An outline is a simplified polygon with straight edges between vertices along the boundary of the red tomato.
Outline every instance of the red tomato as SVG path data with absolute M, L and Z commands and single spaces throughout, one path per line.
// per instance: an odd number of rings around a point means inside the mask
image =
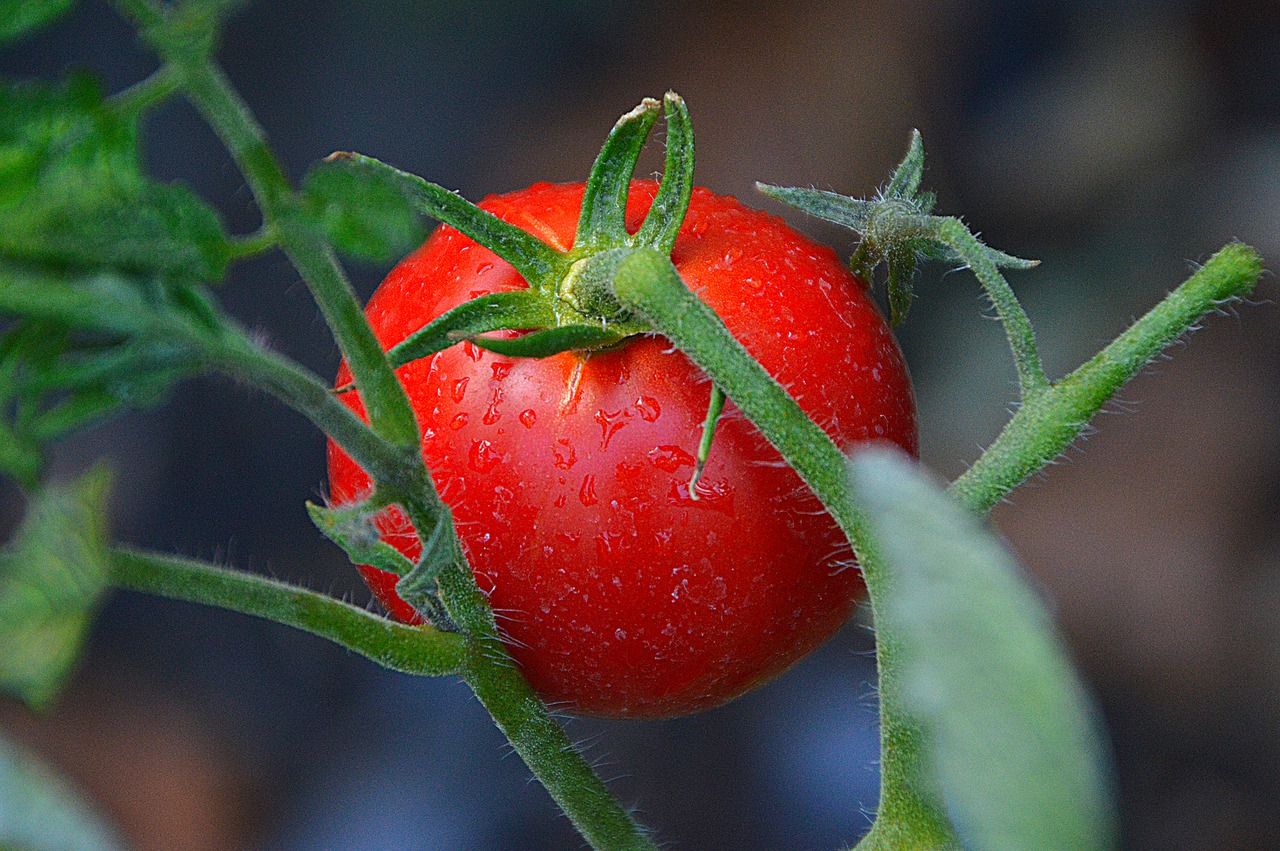
M 695 501 L 688 486 L 711 388 L 708 379 L 662 337 L 638 337 L 613 350 L 535 360 L 499 357 L 466 342 L 398 370 L 422 428 L 424 457 L 443 498 L 452 508 L 461 540 L 480 587 L 488 595 L 509 651 L 540 695 L 570 711 L 609 716 L 670 717 L 719 705 L 776 676 L 837 631 L 863 590 L 844 535 L 792 470 L 731 403 L 726 406 Z M 685 281 L 720 315 L 735 336 L 841 446 L 882 438 L 916 453 L 914 396 L 901 354 L 864 285 L 842 266 L 833 252 L 792 231 L 781 219 L 697 188 L 671 256 Z M 366 312 L 383 346 L 390 347 L 452 307 L 479 295 L 527 286 L 509 265 L 451 228 L 443 227 L 388 275 Z M 572 245 L 584 186 L 539 183 L 520 192 L 488 198 L 481 206 L 562 250 Z M 367 495 L 371 481 L 344 452 L 330 444 L 331 497 L 340 505 Z M 375 595 L 402 621 L 417 614 L 394 594 L 394 575 L 362 568 Z M 403 517 L 393 512 L 382 526 L 386 539 L 415 559 L 419 544 Z M 633 182 L 626 215 L 634 232 L 653 200 L 654 183 Z M 356 393 L 342 398 L 363 415 Z M 336 381 L 350 380 L 345 365 Z

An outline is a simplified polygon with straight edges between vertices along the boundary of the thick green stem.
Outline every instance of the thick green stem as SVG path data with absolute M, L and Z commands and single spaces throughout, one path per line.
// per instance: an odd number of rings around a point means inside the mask
M 951 493 L 972 510 L 985 513 L 1019 484 L 1064 452 L 1099 410 L 1125 382 L 1132 378 L 1168 345 L 1188 331 L 1207 313 L 1218 309 L 1224 302 L 1250 293 L 1262 271 L 1261 258 L 1251 247 L 1238 243 L 1225 246 L 1196 273 L 1103 350 L 1065 378 L 1025 401 L 991 446 L 979 458 L 972 467 L 952 484 Z
M 170 556 L 119 548 L 111 551 L 112 580 L 119 586 L 181 600 L 212 605 L 286 624 L 333 641 L 395 671 L 434 677 L 465 671 L 467 650 L 461 637 L 426 627 L 412 627 L 399 624 L 327 596 L 260 576 Z
M 449 615 L 468 640 L 462 675 L 517 752 L 582 835 L 595 849 L 656 849 L 641 827 L 617 802 L 551 716 L 542 700 L 535 694 L 503 646 L 491 608 L 477 586 L 454 536 L 451 517 L 433 490 L 427 497 L 410 498 L 403 504 L 424 541 L 437 541 L 442 550 L 439 554 L 424 553 L 424 561 L 438 565 L 433 573 Z
M 854 500 L 845 473 L 845 458 L 839 449 L 786 392 L 734 338 L 716 314 L 685 286 L 668 257 L 651 250 L 637 250 L 621 264 L 614 282 L 619 302 L 648 319 L 655 328 L 702 368 L 777 449 L 822 502 L 851 541 L 863 572 L 873 608 L 892 578 L 884 570 Z M 880 713 L 882 744 L 880 806 L 875 829 L 880 837 L 909 838 L 920 847 L 943 847 L 955 842 L 946 817 L 924 791 L 928 788 L 919 731 L 902 710 L 895 677 L 896 644 L 888 636 L 880 636 L 877 646 L 880 682 Z

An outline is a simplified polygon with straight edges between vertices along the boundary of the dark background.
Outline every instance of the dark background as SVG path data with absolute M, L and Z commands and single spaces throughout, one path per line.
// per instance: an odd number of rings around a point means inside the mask
M 825 2 L 366 2 L 252 4 L 230 23 L 221 56 L 294 177 L 333 149 L 361 150 L 477 198 L 539 180 L 583 179 L 611 122 L 641 99 L 674 88 L 689 100 L 698 137 L 699 183 L 782 213 L 751 190 L 753 180 L 871 194 L 900 157 L 912 126 L 925 134 L 928 185 L 993 245 L 1044 263 L 1012 280 L 1037 325 L 1050 374 L 1060 375 L 1096 350 L 1231 237 L 1249 241 L 1273 262 L 1280 254 L 1280 6 L 1270 0 L 1109 3 Z M 1126 388 L 1075 450 L 996 511 L 997 522 L 1052 603 L 1112 729 L 1128 848 L 1280 848 L 1280 458 L 1280 327 L 1268 278 L 1253 305 L 1233 307 Z M 141 849 L 579 848 L 582 843 L 459 682 L 392 675 L 323 641 L 237 615 L 120 592 L 104 608 L 81 673 L 56 711 L 42 719 L 0 701 L 0 725 L 86 787 Z M 835 848 L 866 830 L 877 792 L 871 635 L 855 624 L 785 678 L 721 710 L 667 723 L 569 721 L 569 730 L 663 841 L 680 848 Z M 68 475 L 105 454 L 120 473 L 114 511 L 119 539 L 248 567 L 362 602 L 368 598 L 348 563 L 310 527 L 302 502 L 325 491 L 323 440 L 300 418 L 239 386 L 211 379 L 186 384 L 160 412 L 126 418 L 65 445 L 57 467 Z M 902 337 L 918 386 L 925 462 L 952 477 L 998 432 L 1017 389 L 1001 334 L 970 275 L 928 270 Z M 71 65 L 93 67 L 115 91 L 147 75 L 155 63 L 107 7 L 90 2 L 56 28 L 0 52 L 0 73 L 55 76 Z M 338 355 L 295 272 L 277 253 L 237 268 L 222 293 L 230 308 L 284 351 L 328 375 Z M 159 109 L 148 132 L 150 162 L 158 176 L 184 179 L 217 204 L 236 233 L 259 224 L 249 191 L 217 142 L 187 105 Z M 795 225 L 847 253 L 850 235 L 793 217 Z M 13 491 L 0 491 L 0 521 L 9 528 L 20 509 Z M 386 269 L 352 269 L 364 296 Z

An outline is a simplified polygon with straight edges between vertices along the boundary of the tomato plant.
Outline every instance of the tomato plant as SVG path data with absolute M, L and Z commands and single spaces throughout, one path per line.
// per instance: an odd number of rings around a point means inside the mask
M 495 612 L 508 649 L 540 695 L 579 712 L 659 718 L 717 706 L 781 672 L 831 635 L 846 619 L 863 586 L 846 540 L 820 504 L 756 429 L 730 406 L 721 419 L 703 477 L 689 490 L 711 382 L 660 336 L 636 336 L 603 351 L 566 352 L 542 359 L 503 357 L 467 341 L 398 369 L 421 427 L 423 453 L 441 495 L 452 508 L 468 559 Z M 903 359 L 866 286 L 840 263 L 834 252 L 797 234 L 780 219 L 703 189 L 695 190 L 671 256 L 682 277 L 723 319 L 731 331 L 841 447 L 881 439 L 916 451 L 915 404 Z M 387 349 L 470 298 L 528 287 L 512 266 L 452 228 L 443 227 L 391 273 L 367 306 L 368 319 Z M 585 186 L 542 184 L 486 200 L 480 206 L 564 251 L 571 249 Z M 329 444 L 332 497 L 340 505 L 368 495 L 372 482 L 336 444 Z M 379 599 L 400 619 L 417 620 L 417 613 L 394 594 L 394 575 L 364 566 L 363 572 Z M 629 233 L 638 231 L 658 188 L 651 181 L 631 183 L 626 218 Z M 416 560 L 421 544 L 401 512 L 381 520 L 386 539 Z

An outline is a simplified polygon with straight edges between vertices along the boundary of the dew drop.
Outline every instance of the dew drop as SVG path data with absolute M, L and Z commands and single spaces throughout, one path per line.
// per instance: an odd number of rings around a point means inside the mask
M 490 442 L 486 440 L 479 440 L 473 442 L 469 455 L 469 466 L 478 472 L 487 473 L 502 462 L 502 455 L 495 450 Z
M 501 381 L 506 378 L 513 368 L 514 364 L 510 362 L 501 362 L 496 362 L 491 365 L 492 377 L 494 381 Z
M 661 414 L 661 409 L 659 404 L 656 399 L 646 396 L 639 396 L 634 403 L 634 408 L 641 419 L 647 422 L 653 422 L 657 420 Z
M 594 490 L 595 480 L 593 474 L 588 474 L 583 479 L 579 494 L 579 500 L 585 506 L 591 506 L 596 504 L 598 500 Z
M 487 273 L 494 268 L 494 264 L 489 262 L 483 262 L 477 266 L 475 274 L 480 275 Z
M 570 469 L 577 461 L 576 451 L 568 438 L 558 438 L 553 449 L 555 457 L 554 463 L 558 468 L 566 470 Z
M 597 410 L 594 419 L 602 427 L 602 434 L 601 449 L 607 449 L 612 438 L 619 430 L 625 426 L 631 417 L 631 411 L 625 409 L 613 412 L 607 412 L 603 410 Z
M 477 346 L 469 340 L 463 341 L 463 350 L 467 357 L 474 361 L 480 361 L 484 354 L 484 350 Z
M 662 445 L 650 450 L 647 454 L 652 464 L 656 467 L 669 473 L 674 473 L 682 466 L 692 467 L 696 465 L 696 459 L 690 454 L 678 446 L 670 445 Z
M 464 377 L 453 382 L 451 389 L 451 396 L 454 401 L 458 403 L 462 402 L 465 396 L 466 388 L 470 378 Z
M 616 629 L 614 634 L 616 639 L 620 641 L 627 639 L 627 634 L 625 630 L 619 628 Z
M 537 423 L 537 413 L 532 409 L 526 409 L 519 414 L 519 421 L 527 428 L 531 428 Z
M 455 431 L 460 429 L 467 425 L 468 419 L 468 414 L 464 412 L 456 415 L 450 423 L 450 428 Z

